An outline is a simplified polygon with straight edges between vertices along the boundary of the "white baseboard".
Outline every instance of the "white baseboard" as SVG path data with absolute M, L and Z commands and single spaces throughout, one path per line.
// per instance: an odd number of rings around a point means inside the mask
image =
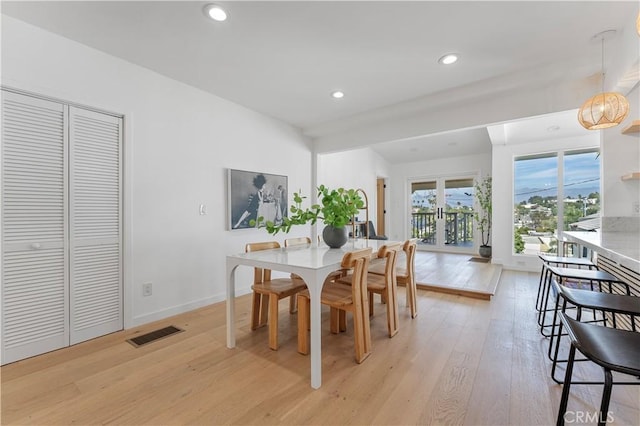
M 170 307 L 166 309 L 159 310 L 154 312 L 134 317 L 132 320 L 132 324 L 126 324 L 125 329 L 131 328 L 167 318 L 173 316 L 185 313 L 208 305 L 225 301 L 226 299 L 226 292 L 224 293 L 220 293 L 213 296 Z M 252 288 L 248 287 L 246 289 L 242 288 L 236 289 L 236 297 L 250 293 Z

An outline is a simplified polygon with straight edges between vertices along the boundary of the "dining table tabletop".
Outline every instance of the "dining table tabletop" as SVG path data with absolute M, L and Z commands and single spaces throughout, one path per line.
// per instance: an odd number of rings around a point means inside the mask
M 320 388 L 322 381 L 321 330 L 321 292 L 326 277 L 332 272 L 339 269 L 344 255 L 350 251 L 371 247 L 373 257 L 382 245 L 391 243 L 387 240 L 372 240 L 364 238 L 350 239 L 342 248 L 331 248 L 323 243 L 316 243 L 245 253 L 226 255 L 226 271 L 227 283 L 226 306 L 227 348 L 232 348 L 236 347 L 235 298 L 236 281 L 235 272 L 239 266 L 256 267 L 297 274 L 305 281 L 310 295 L 310 354 L 311 386 L 315 389 Z

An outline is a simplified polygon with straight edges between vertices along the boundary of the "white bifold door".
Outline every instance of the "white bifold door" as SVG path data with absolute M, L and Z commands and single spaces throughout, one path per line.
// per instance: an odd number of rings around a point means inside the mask
M 2 327 L 2 364 L 50 351 L 119 330 L 123 329 L 122 294 L 122 232 L 121 215 L 122 183 L 121 162 L 122 140 L 122 118 L 8 91 L 2 91 Z

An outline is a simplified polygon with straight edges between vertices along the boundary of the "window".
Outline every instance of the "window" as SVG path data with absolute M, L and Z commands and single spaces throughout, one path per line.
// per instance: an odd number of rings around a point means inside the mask
M 518 157 L 514 161 L 514 253 L 521 254 L 535 255 L 541 252 L 558 253 L 558 237 L 563 231 L 574 230 L 592 230 L 600 227 L 599 213 L 600 209 L 600 163 L 598 150 L 589 150 L 558 152 Z M 565 254 L 572 255 L 570 250 Z

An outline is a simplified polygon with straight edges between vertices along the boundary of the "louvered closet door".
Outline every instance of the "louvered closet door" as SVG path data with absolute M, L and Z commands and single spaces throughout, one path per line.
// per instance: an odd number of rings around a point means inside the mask
M 121 239 L 121 118 L 70 107 L 70 190 L 70 300 L 71 306 L 70 343 L 72 344 L 123 329 Z
M 7 363 L 68 345 L 68 280 L 66 234 L 67 201 L 65 107 L 60 104 L 2 91 L 2 100 L 2 309 L 2 362 Z

